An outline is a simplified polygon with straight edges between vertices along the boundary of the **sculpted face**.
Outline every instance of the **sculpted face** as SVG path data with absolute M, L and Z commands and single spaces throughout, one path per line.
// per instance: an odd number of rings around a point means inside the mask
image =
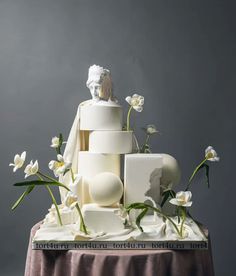
M 97 100 L 99 100 L 99 97 L 101 89 L 101 84 L 97 83 L 99 82 L 93 81 L 91 82 L 90 82 L 88 87 L 90 91 L 92 98 L 92 99 Z
M 110 71 L 100 66 L 96 65 L 93 65 L 89 67 L 88 78 L 86 85 L 89 89 L 93 100 L 98 101 L 100 100 L 107 101 L 117 102 L 116 98 L 113 96 L 112 89 L 112 82 L 111 78 Z

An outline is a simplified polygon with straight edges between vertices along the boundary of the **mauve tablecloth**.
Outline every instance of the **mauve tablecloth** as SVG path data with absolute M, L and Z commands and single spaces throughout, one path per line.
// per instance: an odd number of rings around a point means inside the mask
M 212 256 L 210 245 L 208 250 L 185 250 L 181 251 L 173 250 L 119 250 L 71 250 L 67 251 L 39 250 L 32 250 L 31 247 L 32 238 L 39 227 L 40 223 L 32 227 L 27 256 L 25 271 L 25 276 L 155 276 L 214 276 Z

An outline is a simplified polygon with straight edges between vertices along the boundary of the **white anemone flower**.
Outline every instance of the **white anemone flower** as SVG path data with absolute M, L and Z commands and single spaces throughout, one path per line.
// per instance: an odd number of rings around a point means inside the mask
M 29 164 L 26 167 L 24 171 L 25 175 L 25 178 L 29 177 L 29 176 L 37 174 L 37 173 L 39 169 L 38 161 L 37 160 L 33 163 L 32 159 Z
M 220 159 L 217 154 L 217 153 L 212 146 L 208 146 L 205 151 L 205 158 L 210 161 L 219 161 Z
M 147 134 L 151 135 L 157 133 L 158 133 L 158 131 L 155 126 L 156 125 L 151 124 L 147 125 L 147 127 L 145 129 Z
M 68 192 L 64 200 L 64 202 L 65 206 L 69 207 L 73 209 L 75 206 L 77 202 L 78 204 L 78 199 L 77 195 L 76 195 L 72 192 Z
M 129 96 L 125 99 L 129 104 L 131 106 L 137 111 L 140 112 L 143 110 L 144 98 L 143 96 L 137 94 L 133 94 L 133 96 Z
M 26 151 L 23 151 L 21 155 L 17 154 L 15 155 L 14 159 L 14 163 L 10 163 L 9 166 L 13 166 L 14 168 L 13 167 L 13 172 L 16 172 L 17 169 L 21 168 L 24 164 L 26 157 Z
M 192 204 L 191 197 L 192 199 L 192 193 L 189 191 L 181 191 L 176 194 L 175 198 L 172 198 L 169 202 L 174 205 L 186 207 L 190 207 Z
M 53 137 L 51 141 L 51 145 L 49 145 L 53 148 L 58 148 L 60 144 L 60 140 L 59 137 L 55 136 L 56 137 Z
M 53 170 L 55 176 L 58 177 L 66 172 L 66 170 L 70 169 L 72 164 L 68 162 L 66 162 L 61 154 L 58 154 L 57 157 L 58 160 L 56 161 L 54 160 L 50 161 L 48 165 L 51 170 Z

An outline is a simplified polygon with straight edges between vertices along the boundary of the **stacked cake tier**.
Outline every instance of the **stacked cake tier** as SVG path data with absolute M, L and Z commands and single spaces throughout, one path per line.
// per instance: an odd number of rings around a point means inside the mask
M 93 195 L 91 198 L 91 184 L 96 176 L 102 173 L 112 173 L 115 177 L 120 177 L 120 154 L 132 153 L 132 132 L 128 131 L 122 131 L 122 108 L 118 105 L 86 105 L 80 107 L 80 132 L 89 132 L 88 139 L 88 151 L 80 151 L 78 155 L 78 171 L 83 178 L 82 183 L 82 190 L 80 195 L 81 205 L 92 203 L 96 203 L 102 206 L 101 202 L 96 202 L 96 196 L 95 191 L 102 191 L 93 188 Z M 106 186 L 102 184 L 107 181 L 104 174 L 104 180 L 100 185 L 106 190 Z M 108 189 L 112 189 L 107 182 L 107 190 Z M 119 185 L 115 180 L 114 181 L 114 185 Z M 99 185 L 98 181 L 95 185 Z M 103 202 L 110 202 L 109 200 Z M 116 201 L 111 203 L 117 203 Z M 114 190 L 116 190 L 113 186 Z M 119 202 L 120 196 L 118 200 Z
M 118 106 L 111 105 L 113 106 L 105 105 L 99 105 L 93 104 L 95 105 L 85 105 L 80 107 L 80 130 L 109 130 L 107 131 L 114 130 L 122 130 L 122 119 L 123 115 L 121 106 L 117 105 Z

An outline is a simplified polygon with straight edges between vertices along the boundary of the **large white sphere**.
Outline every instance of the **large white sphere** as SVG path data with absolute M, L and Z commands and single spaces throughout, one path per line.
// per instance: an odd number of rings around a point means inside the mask
M 108 172 L 104 172 L 96 175 L 91 181 L 89 185 L 89 189 L 90 195 L 94 202 L 102 206 L 109 206 L 113 204 L 118 202 L 121 198 L 123 193 L 123 184 L 119 177 L 116 175 L 112 173 Z
M 174 184 L 172 185 L 174 186 L 178 184 L 180 180 L 181 176 L 181 171 L 177 161 L 175 158 L 168 154 L 161 154 L 163 158 L 163 166 L 162 171 L 161 184 L 162 186 L 167 188 L 170 183 Z

